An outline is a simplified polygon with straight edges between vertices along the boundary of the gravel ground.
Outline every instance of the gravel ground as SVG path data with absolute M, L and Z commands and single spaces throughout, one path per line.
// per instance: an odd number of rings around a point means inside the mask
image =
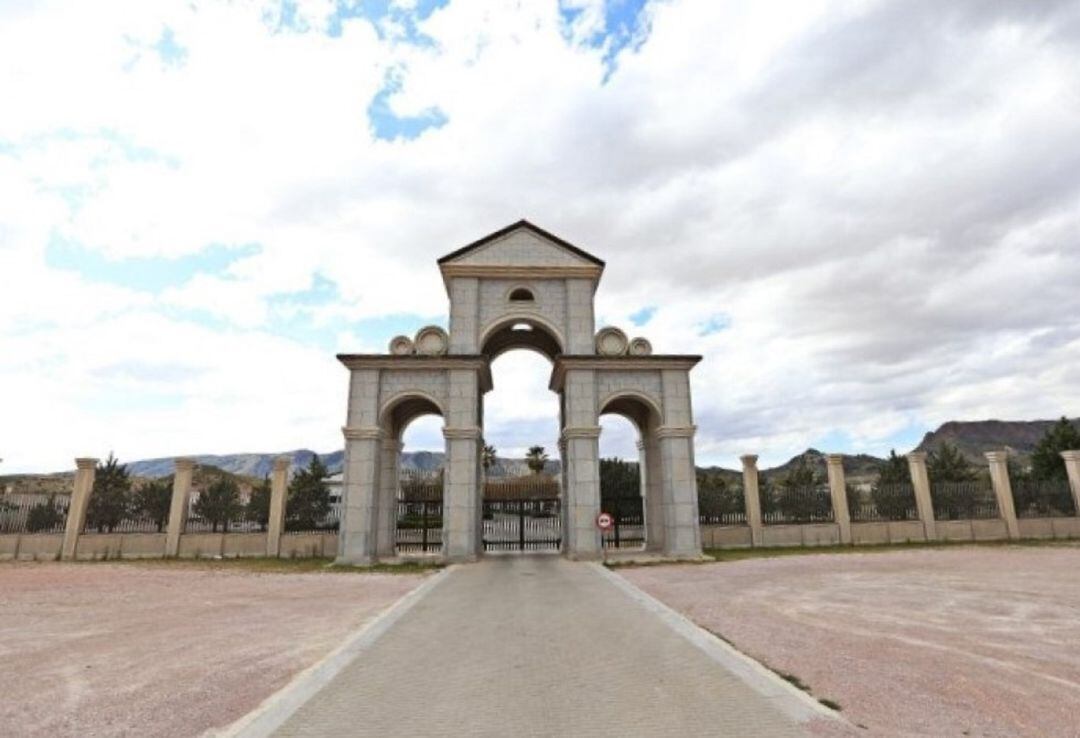
M 1 563 L 0 578 L 0 736 L 62 736 L 117 735 L 192 736 L 229 723 L 250 711 L 298 672 L 332 651 L 348 634 L 420 583 L 421 574 L 295 573 L 261 573 L 234 566 L 213 567 L 177 564 L 117 564 Z
M 627 579 L 779 672 L 796 676 L 818 697 L 837 701 L 847 719 L 868 729 L 867 734 L 895 736 L 1080 736 L 1080 548 L 1011 546 L 913 550 L 899 552 L 766 558 L 704 565 L 663 566 L 619 570 Z

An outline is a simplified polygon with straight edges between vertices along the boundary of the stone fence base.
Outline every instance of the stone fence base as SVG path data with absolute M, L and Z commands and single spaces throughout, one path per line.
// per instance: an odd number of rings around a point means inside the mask
M 75 560 L 145 559 L 160 559 L 166 557 L 166 533 L 84 533 L 77 538 Z M 180 536 L 178 558 L 212 558 L 265 557 L 267 549 L 267 533 L 193 533 Z M 0 560 L 60 560 L 64 534 L 0 534 Z M 337 533 L 315 533 L 283 534 L 280 539 L 280 558 L 334 557 L 337 552 Z

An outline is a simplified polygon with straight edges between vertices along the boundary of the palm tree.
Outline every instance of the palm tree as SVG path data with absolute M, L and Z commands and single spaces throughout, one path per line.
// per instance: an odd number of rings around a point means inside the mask
M 496 453 L 496 448 L 492 445 L 486 445 L 483 447 L 482 458 L 482 465 L 485 473 L 489 472 L 496 464 L 497 460 Z
M 539 474 L 543 472 L 548 457 L 543 446 L 534 446 L 529 448 L 526 458 L 527 465 L 534 474 Z

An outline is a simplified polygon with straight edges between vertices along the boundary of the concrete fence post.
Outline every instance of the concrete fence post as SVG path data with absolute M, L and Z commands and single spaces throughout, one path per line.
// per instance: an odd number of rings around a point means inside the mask
M 187 521 L 192 480 L 195 461 L 189 458 L 176 458 L 174 462 L 174 481 L 166 536 L 165 557 L 178 557 L 180 538 L 184 531 Z
M 1066 469 L 1074 503 L 1074 509 L 1079 517 L 1080 515 L 1080 450 L 1066 450 L 1061 453 L 1066 465 Z
M 283 531 L 286 508 L 287 482 L 290 463 L 290 458 L 286 456 L 281 456 L 275 459 L 271 479 L 271 493 L 268 518 L 266 552 L 267 557 L 278 557 L 280 553 L 280 544 Z
M 759 487 L 759 479 L 757 465 L 758 455 L 745 455 L 740 457 L 743 465 L 743 486 L 746 520 L 750 529 L 752 546 L 757 547 L 763 544 L 763 531 Z
M 94 458 L 76 458 L 76 464 L 77 468 L 70 501 L 61 551 L 61 559 L 66 560 L 75 559 L 78 541 L 85 525 L 86 515 L 95 477 L 96 467 L 98 460 Z
M 1020 535 L 1007 463 L 1008 451 L 992 451 L 984 453 L 988 461 L 991 479 L 998 506 L 1000 516 L 1004 520 L 1009 539 L 1018 539 Z
M 852 544 L 850 512 L 848 506 L 845 473 L 843 467 L 843 454 L 826 454 L 828 481 L 835 522 L 839 526 L 840 540 L 841 544 Z
M 927 468 L 927 452 L 909 452 L 907 456 L 912 485 L 913 485 L 916 504 L 920 519 L 924 526 L 925 537 L 929 542 L 937 539 L 930 483 Z

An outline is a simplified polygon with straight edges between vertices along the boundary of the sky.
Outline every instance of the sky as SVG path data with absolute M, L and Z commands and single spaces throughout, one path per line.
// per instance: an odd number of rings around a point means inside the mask
M 1080 4 L 1065 1 L 927 0 L 335 0 L 51 3 L 0 1 L 0 473 L 69 470 L 76 456 L 139 458 L 193 454 L 340 448 L 348 377 L 335 352 L 383 352 L 390 337 L 446 320 L 448 304 L 434 259 L 523 216 L 607 261 L 596 317 L 650 339 L 658 353 L 702 353 L 693 377 L 697 463 L 735 465 L 740 454 L 757 453 L 768 466 L 811 446 L 827 451 L 878 453 L 910 447 L 943 421 L 1080 416 Z M 495 361 L 485 436 L 508 456 L 535 442 L 555 449 L 557 406 L 543 358 L 517 351 Z M 602 453 L 633 456 L 633 433 L 625 424 L 605 421 Z M 438 420 L 409 429 L 406 449 L 440 448 Z

